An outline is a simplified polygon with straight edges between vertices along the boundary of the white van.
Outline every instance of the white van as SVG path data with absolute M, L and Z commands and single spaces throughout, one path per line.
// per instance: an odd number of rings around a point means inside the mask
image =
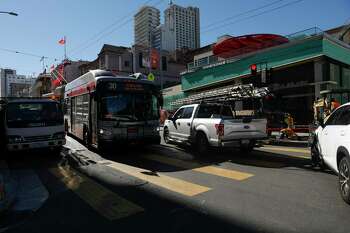
M 59 151 L 65 143 L 65 136 L 63 114 L 60 103 L 47 99 L 17 98 L 19 99 L 6 99 L 4 107 L 4 122 L 5 134 L 7 139 L 6 144 L 7 151 L 14 151 L 32 149 L 48 148 Z

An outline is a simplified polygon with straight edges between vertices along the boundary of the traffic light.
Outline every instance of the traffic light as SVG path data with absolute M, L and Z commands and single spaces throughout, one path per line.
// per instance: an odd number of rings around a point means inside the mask
M 252 75 L 256 75 L 257 73 L 257 65 L 255 64 L 254 64 L 250 65 L 251 76 Z

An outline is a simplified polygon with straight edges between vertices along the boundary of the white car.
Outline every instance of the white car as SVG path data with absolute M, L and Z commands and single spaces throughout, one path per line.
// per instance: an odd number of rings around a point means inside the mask
M 315 133 L 314 142 L 311 149 L 313 161 L 316 162 L 322 166 L 325 164 L 327 165 L 338 174 L 339 180 L 339 190 L 344 201 L 350 204 L 350 160 L 350 102 L 341 106 L 332 113 L 324 124 L 321 124 L 317 129 Z

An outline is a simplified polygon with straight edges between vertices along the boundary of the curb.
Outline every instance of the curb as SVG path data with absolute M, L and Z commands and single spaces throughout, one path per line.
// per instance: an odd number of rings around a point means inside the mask
M 281 146 L 292 147 L 296 147 L 305 148 L 310 146 L 310 145 L 309 141 L 301 141 L 283 140 L 267 140 L 269 141 L 264 141 L 263 144 L 270 145 Z
M 16 185 L 14 181 L 11 176 L 11 172 L 10 172 L 6 163 L 4 160 L 0 160 L 0 214 L 2 214 L 8 211 L 15 199 L 15 195 L 11 195 L 16 192 L 15 191 L 16 189 Z

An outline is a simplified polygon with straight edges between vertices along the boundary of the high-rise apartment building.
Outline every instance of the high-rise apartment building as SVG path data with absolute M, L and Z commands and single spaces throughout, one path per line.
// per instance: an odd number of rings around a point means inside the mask
M 135 42 L 134 40 L 135 45 L 142 45 L 148 47 L 152 46 L 152 38 L 156 28 L 160 25 L 160 11 L 157 9 L 153 7 L 147 6 L 143 6 L 134 16 L 134 36 Z
M 164 30 L 166 34 L 165 38 L 170 38 L 173 36 L 174 38 L 168 42 L 174 43 L 172 45 L 168 46 L 163 43 L 167 48 L 163 48 L 170 51 L 177 49 L 180 49 L 185 47 L 191 49 L 195 49 L 200 47 L 200 21 L 199 8 L 195 7 L 182 7 L 175 4 L 171 2 L 168 8 L 163 12 L 165 13 L 164 18 L 165 16 Z

